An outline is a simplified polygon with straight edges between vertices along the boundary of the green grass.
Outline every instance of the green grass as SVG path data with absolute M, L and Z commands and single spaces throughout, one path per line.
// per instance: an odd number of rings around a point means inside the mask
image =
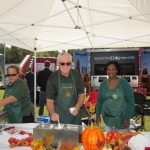
M 145 116 L 145 130 L 142 131 L 150 132 L 150 114 L 149 116 Z M 82 108 L 82 116 L 83 118 L 87 116 L 87 114 L 85 110 L 85 109 Z M 0 101 L 3 97 L 4 91 L 2 90 L 0 90 Z M 48 112 L 45 106 L 44 111 L 44 115 L 47 116 L 48 114 Z M 39 108 L 37 105 L 36 110 L 36 119 L 38 116 L 38 112 Z M 101 126 L 100 124 L 100 129 L 104 130 L 104 125 L 103 120 Z M 4 107 L 0 106 L 0 110 Z
M 4 90 L 0 90 L 0 100 L 3 98 Z

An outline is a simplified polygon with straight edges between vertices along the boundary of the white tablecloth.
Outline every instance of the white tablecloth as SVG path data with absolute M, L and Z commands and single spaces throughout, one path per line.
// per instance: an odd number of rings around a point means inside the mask
M 6 124 L 6 127 L 16 126 L 14 127 L 19 130 L 23 130 L 27 132 L 31 133 L 33 132 L 33 128 L 37 126 L 39 124 L 37 123 L 25 123 L 21 124 Z M 12 150 L 13 149 L 12 148 L 9 147 L 8 139 L 12 136 L 11 135 L 4 131 L 5 132 L 0 133 L 0 150 Z M 15 149 L 14 147 L 13 150 L 32 150 L 31 148 L 25 147 L 16 147 Z
M 31 148 L 25 147 L 21 147 L 13 148 L 13 149 L 9 147 L 8 139 L 12 136 L 6 132 L 2 132 L 0 135 L 0 150 L 32 150 Z M 31 133 L 33 132 L 33 128 L 37 126 L 39 123 L 25 123 L 21 124 L 6 124 L 6 127 L 16 126 L 14 127 L 19 130 L 23 130 L 27 132 Z M 150 132 L 142 132 L 142 134 L 148 137 L 150 137 Z

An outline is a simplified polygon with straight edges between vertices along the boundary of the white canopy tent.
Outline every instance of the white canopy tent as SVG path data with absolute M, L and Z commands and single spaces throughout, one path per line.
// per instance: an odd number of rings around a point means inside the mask
M 36 58 L 36 52 L 59 50 L 70 49 L 78 49 L 111 48 L 138 47 L 150 47 L 150 0 L 0 0 L 0 43 L 10 44 L 11 45 L 29 50 L 34 52 Z M 35 102 L 36 100 L 36 89 L 35 91 Z M 36 71 L 36 64 L 34 70 Z M 35 82 L 36 80 L 36 74 L 35 76 Z M 36 101 L 35 103 L 34 103 L 36 108 Z M 35 86 L 36 88 L 36 81 Z
M 105 48 L 128 47 L 150 47 L 150 0 L 0 0 L 0 42 L 5 43 L 26 49 L 33 51 L 36 50 L 36 52 L 45 51 L 68 49 L 98 48 Z

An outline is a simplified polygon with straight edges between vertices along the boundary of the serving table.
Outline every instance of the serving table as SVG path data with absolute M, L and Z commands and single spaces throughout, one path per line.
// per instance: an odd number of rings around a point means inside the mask
M 29 147 L 19 147 L 13 148 L 13 149 L 9 147 L 8 139 L 13 135 L 8 134 L 7 132 L 3 131 L 4 132 L 0 132 L 0 150 L 33 150 Z M 23 123 L 21 124 L 5 124 L 5 126 L 9 128 L 10 127 L 14 127 L 18 130 L 23 130 L 30 133 L 33 133 L 33 129 L 34 129 L 41 124 L 37 123 Z M 150 132 L 142 132 L 142 134 L 148 136 L 150 139 Z M 80 144 L 79 143 L 80 149 L 80 150 L 84 150 L 82 145 Z M 0 125 L 4 125 L 2 124 L 0 124 Z
M 42 131 L 42 130 L 40 130 L 41 127 L 39 126 L 42 124 L 38 123 L 23 123 L 21 124 L 5 124 L 5 127 L 10 128 L 8 127 L 12 128 L 10 127 L 15 127 L 15 129 L 20 130 L 21 130 L 31 133 L 35 132 L 35 136 L 37 134 L 38 137 L 41 133 L 47 132 L 48 131 L 45 127 L 45 125 L 43 128 L 42 126 L 43 130 L 43 132 Z M 0 133 L 0 150 L 32 150 L 31 148 L 27 147 L 17 147 L 13 148 L 13 149 L 9 147 L 8 139 L 13 135 L 7 134 L 9 133 L 4 131 Z M 66 129 L 65 128 L 71 129 L 71 127 L 67 125 L 66 126 L 65 124 L 63 133 L 61 133 L 64 137 L 65 134 L 64 133 L 66 132 L 66 134 L 66 135 L 70 133 L 67 133 L 68 132 L 64 130 Z M 81 148 L 79 149 L 83 150 L 83 148 L 80 142 L 79 145 Z M 73 131 L 74 129 L 72 131 L 73 135 L 75 132 Z M 1 126 L 4 124 L 0 124 Z M 73 128 L 75 127 L 73 126 L 72 126 Z
M 1 132 L 0 135 L 0 150 L 32 150 L 31 148 L 27 147 L 18 147 L 11 149 L 13 148 L 10 148 L 8 141 L 8 140 L 11 136 L 11 135 L 4 131 L 5 132 Z M 35 123 L 24 123 L 20 124 L 5 124 L 5 127 L 14 127 L 18 130 L 23 130 L 30 133 L 33 133 L 33 128 L 34 128 L 39 124 Z M 4 124 L 0 124 L 1 126 Z

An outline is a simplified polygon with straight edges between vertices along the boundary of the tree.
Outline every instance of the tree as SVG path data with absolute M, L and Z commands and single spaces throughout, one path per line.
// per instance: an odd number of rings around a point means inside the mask
M 23 49 L 13 46 L 11 48 L 6 50 L 6 62 L 7 64 L 14 63 L 19 63 L 23 60 L 26 55 L 30 55 L 33 56 L 33 52 L 31 52 L 27 50 Z
M 59 51 L 49 51 L 45 52 L 37 52 L 37 57 L 55 57 L 56 59 L 57 55 L 58 57 Z
M 5 47 L 6 51 L 6 64 L 15 63 L 19 63 L 23 60 L 26 55 L 28 55 L 33 56 L 34 54 L 33 52 L 20 48 L 13 46 L 9 47 L 11 48 Z M 53 57 L 57 58 L 60 52 L 56 50 L 52 51 L 42 52 L 37 52 L 36 55 L 38 57 Z M 2 53 L 3 55 L 4 51 L 4 45 L 2 44 L 0 44 L 0 53 Z M 73 51 L 75 50 L 71 49 L 67 51 L 68 53 L 70 53 L 73 57 Z M 65 50 L 61 51 L 64 52 L 66 52 Z
M 0 54 L 4 54 L 4 48 L 5 45 L 1 43 L 0 46 Z M 6 47 L 5 48 L 7 50 L 10 48 Z
M 69 54 L 73 56 L 74 51 L 75 50 L 71 49 L 67 51 Z

